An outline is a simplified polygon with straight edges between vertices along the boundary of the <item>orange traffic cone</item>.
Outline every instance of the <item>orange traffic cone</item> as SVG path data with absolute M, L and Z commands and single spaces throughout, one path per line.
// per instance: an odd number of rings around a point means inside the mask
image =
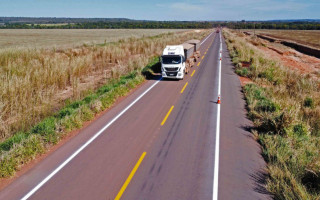
M 221 103 L 220 94 L 218 97 L 217 104 L 220 104 Z

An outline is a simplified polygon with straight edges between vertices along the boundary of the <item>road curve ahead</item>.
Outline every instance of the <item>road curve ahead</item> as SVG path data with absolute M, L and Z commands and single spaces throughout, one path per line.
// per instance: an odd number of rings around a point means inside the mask
M 217 110 L 220 38 L 219 34 L 213 33 L 202 42 L 201 49 L 201 58 L 191 70 L 190 74 L 182 81 L 158 80 L 151 80 L 146 83 L 112 109 L 85 128 L 76 136 L 0 192 L 0 199 L 150 199 L 213 199 L 213 182 L 214 178 L 217 119 Z M 246 118 L 239 80 L 233 72 L 227 50 L 222 50 L 222 57 L 221 90 L 222 95 L 220 132 L 219 175 L 217 189 L 218 199 L 265 199 L 263 188 L 258 184 L 265 165 L 259 153 L 259 147 L 244 128 L 251 124 Z M 223 49 L 226 49 L 223 41 Z

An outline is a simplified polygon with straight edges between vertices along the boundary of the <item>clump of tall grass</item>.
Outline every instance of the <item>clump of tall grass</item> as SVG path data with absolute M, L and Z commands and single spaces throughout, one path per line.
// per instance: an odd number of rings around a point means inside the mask
M 258 141 L 262 144 L 263 156 L 268 164 L 269 177 L 267 181 L 267 189 L 274 195 L 275 199 L 320 199 L 320 151 L 319 147 L 320 143 L 320 95 L 319 80 L 312 79 L 305 75 L 299 73 L 281 65 L 280 63 L 265 56 L 263 52 L 230 30 L 224 30 L 224 35 L 226 39 L 231 58 L 236 67 L 236 71 L 239 75 L 249 77 L 254 83 L 245 85 L 243 89 L 248 106 L 248 114 L 254 123 L 255 128 L 253 131 L 258 133 Z M 250 62 L 250 66 L 244 69 L 241 65 L 242 62 Z
M 0 177 L 6 177 L 11 176 L 25 164 L 47 150 L 51 146 L 55 144 L 69 132 L 82 126 L 83 122 L 93 119 L 96 114 L 112 106 L 117 98 L 124 96 L 132 89 L 143 82 L 148 74 L 153 73 L 158 64 L 158 56 L 164 46 L 193 38 L 201 39 L 208 35 L 209 31 L 204 31 L 200 34 L 190 32 L 179 34 L 167 34 L 139 39 L 132 38 L 120 41 L 116 43 L 82 47 L 78 49 L 73 49 L 54 51 L 41 50 L 16 52 L 5 52 L 10 55 L 2 57 L 2 64 L 7 65 L 13 63 L 14 67 L 6 66 L 7 81 L 14 79 L 30 87 L 24 88 L 5 84 L 8 91 L 4 91 L 0 97 L 6 100 L 4 106 L 0 108 L 2 112 L 1 119 L 7 127 L 0 129 L 5 132 L 14 123 L 7 123 L 11 116 L 18 117 L 14 122 L 20 126 L 15 129 L 10 129 L 6 138 L 0 144 Z M 110 73 L 105 79 L 101 86 L 92 90 L 87 90 L 82 95 L 79 85 L 83 79 L 105 71 L 109 69 Z M 49 97 L 56 98 L 55 94 L 70 85 L 73 89 L 73 96 L 64 103 L 57 106 Z M 21 65 L 22 70 L 18 74 L 16 70 L 21 70 L 16 63 L 29 65 L 30 69 Z M 33 68 L 32 63 L 41 63 Z M 53 112 L 53 106 L 60 108 Z M 64 62 L 65 66 L 57 66 Z M 109 64 L 112 64 L 111 71 Z M 19 116 L 23 114 L 27 116 Z

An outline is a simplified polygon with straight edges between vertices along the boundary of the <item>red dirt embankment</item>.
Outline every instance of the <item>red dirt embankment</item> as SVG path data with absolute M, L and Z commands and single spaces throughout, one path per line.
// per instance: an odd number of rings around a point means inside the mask
M 276 41 L 275 42 L 271 42 L 268 40 L 260 38 L 255 38 L 253 42 L 252 36 L 245 35 L 246 39 L 260 49 L 264 51 L 264 53 L 270 57 L 280 61 L 283 65 L 295 70 L 299 71 L 301 73 L 306 74 L 310 74 L 311 77 L 320 78 L 320 59 L 312 56 L 307 55 L 289 47 L 281 44 Z
M 295 41 L 288 39 L 280 38 L 282 37 L 266 34 L 256 34 L 256 36 L 262 39 L 266 40 L 270 42 L 274 42 L 282 44 L 288 47 L 290 47 L 304 54 L 315 57 L 320 58 L 320 49 L 315 47 L 316 46 L 306 44 L 299 41 Z M 248 32 L 243 32 L 247 35 L 252 35 L 252 33 Z
M 245 37 L 247 41 L 251 43 L 264 52 L 267 56 L 280 62 L 285 66 L 297 71 L 303 74 L 309 74 L 310 77 L 320 79 L 320 59 L 312 56 L 307 55 L 287 46 L 282 44 L 275 38 L 274 40 L 266 39 L 262 37 L 252 37 L 251 34 L 246 33 L 241 36 Z M 253 82 L 249 79 L 244 77 L 240 77 L 241 84 L 244 85 L 248 83 Z

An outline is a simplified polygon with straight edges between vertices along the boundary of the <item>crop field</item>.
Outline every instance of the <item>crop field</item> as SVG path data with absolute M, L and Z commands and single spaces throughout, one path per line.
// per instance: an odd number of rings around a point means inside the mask
M 125 39 L 130 37 L 134 37 L 139 38 L 145 36 L 152 36 L 164 33 L 173 32 L 181 32 L 181 29 L 0 29 L 0 49 L 13 47 L 14 48 L 21 48 L 25 47 L 32 48 L 68 47 L 72 47 L 86 44 L 93 44 L 109 42 L 115 42 L 121 39 Z
M 299 43 L 308 45 L 313 47 L 320 48 L 320 31 L 318 30 L 256 30 L 255 32 L 258 34 L 264 34 L 281 39 L 283 39 L 295 41 Z M 248 31 L 251 32 L 253 32 L 253 30 Z

